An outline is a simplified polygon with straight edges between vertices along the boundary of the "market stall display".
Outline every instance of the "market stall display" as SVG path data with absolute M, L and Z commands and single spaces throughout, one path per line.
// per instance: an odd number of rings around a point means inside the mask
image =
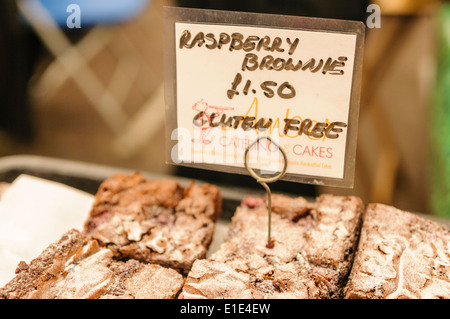
M 162 266 L 152 261 L 138 261 L 133 258 L 115 257 L 113 251 L 92 239 L 89 245 L 79 230 L 63 230 L 70 233 L 78 248 L 63 257 L 64 268 L 41 267 L 46 254 L 54 254 L 56 246 L 68 244 L 67 234 L 52 243 L 36 258 L 18 263 L 17 274 L 10 270 L 11 281 L 1 288 L 3 298 L 27 298 L 43 296 L 38 293 L 28 294 L 30 285 L 52 277 L 44 274 L 54 270 L 58 284 L 53 285 L 48 297 L 139 298 L 231 298 L 244 295 L 248 298 L 348 298 L 352 297 L 371 298 L 448 298 L 450 267 L 448 260 L 448 239 L 450 222 L 444 218 L 430 221 L 428 217 L 403 211 L 384 205 L 362 203 L 359 198 L 322 195 L 316 200 L 308 198 L 293 198 L 280 194 L 273 194 L 273 247 L 267 247 L 267 202 L 263 194 L 258 195 L 249 190 L 236 190 L 220 187 L 223 213 L 216 220 L 213 238 L 207 256 L 196 259 L 191 270 L 184 273 L 179 267 L 173 270 L 167 265 Z M 99 167 L 63 161 L 46 169 L 31 165 L 22 159 L 21 169 L 9 167 L 0 176 L 14 176 L 13 172 L 24 171 L 56 179 L 61 178 L 62 172 L 56 173 L 57 169 L 65 166 L 67 175 L 63 178 L 70 184 L 84 175 L 84 185 L 87 181 L 86 174 L 94 167 L 97 174 L 102 171 L 108 175 L 91 177 L 91 182 L 98 185 L 100 195 L 105 191 L 99 185 L 121 172 L 117 168 Z M 85 293 L 86 287 L 94 287 L 87 278 L 85 284 L 75 289 L 69 279 L 71 274 L 83 278 L 91 273 L 82 271 L 88 264 L 108 276 L 108 287 L 94 294 Z M 149 295 L 141 294 L 137 291 L 117 290 L 128 270 L 133 275 L 128 283 L 148 281 L 149 286 L 162 280 L 166 283 L 156 294 Z M 146 206 L 136 197 L 117 206 L 123 211 L 138 211 Z M 429 284 L 413 289 L 407 283 L 411 276 L 418 276 Z M 366 283 L 371 283 L 385 288 L 372 287 L 378 294 L 362 294 L 360 287 L 366 287 Z M 131 289 L 151 290 L 148 286 L 136 284 Z M 127 173 L 128 178 L 145 181 L 144 177 Z M 140 192 L 138 182 L 127 191 Z M 78 168 L 79 176 L 75 179 L 69 178 Z M 54 159 L 43 159 L 43 163 L 56 163 Z M 190 185 L 189 181 L 179 180 L 180 185 Z M 31 269 L 36 269 L 34 277 L 30 277 Z M 113 266 L 103 267 L 105 260 Z M 184 278 L 181 286 L 176 277 Z M 83 216 L 88 220 L 89 215 L 86 211 Z M 154 176 L 141 173 L 149 179 Z M 161 279 L 168 275 L 171 280 Z M 376 259 L 366 258 L 368 254 Z M 164 193 L 169 197 L 174 194 Z M 101 202 L 99 195 L 97 203 Z

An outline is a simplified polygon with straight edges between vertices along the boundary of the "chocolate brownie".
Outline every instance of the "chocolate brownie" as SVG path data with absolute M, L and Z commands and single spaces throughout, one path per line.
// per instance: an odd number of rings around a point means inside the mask
M 274 194 L 272 198 L 272 232 L 273 248 L 267 248 L 267 217 L 268 213 L 266 201 L 261 198 L 246 198 L 237 209 L 229 226 L 228 236 L 219 249 L 206 260 L 197 260 L 191 269 L 179 298 L 255 298 L 341 298 L 344 284 L 350 270 L 364 209 L 361 199 L 354 197 L 343 197 L 328 195 L 321 195 L 312 204 L 302 197 L 295 198 Z
M 390 206 L 379 204 L 369 204 L 365 214 L 359 243 L 350 277 L 345 290 L 345 298 L 368 298 L 372 299 L 409 298 L 427 299 L 434 298 L 450 298 L 450 233 L 448 228 L 444 226 Z
M 38 257 L 31 261 L 29 265 L 24 262 L 20 262 L 16 271 L 17 275 L 0 290 L 0 298 L 5 299 L 76 299 L 119 298 L 123 299 L 140 298 L 175 298 L 183 284 L 183 276 L 172 269 L 168 269 L 158 265 L 143 264 L 135 260 L 129 260 L 125 262 L 115 261 L 111 250 L 99 246 L 97 241 L 89 239 L 77 230 L 69 230 L 56 242 L 47 247 Z
M 196 259 L 205 258 L 209 246 L 213 237 L 215 223 L 221 212 L 221 197 L 218 187 L 209 184 L 197 185 L 192 183 L 184 189 L 178 182 L 171 180 L 148 180 L 138 173 L 129 175 L 120 174 L 109 177 L 99 187 L 92 210 L 85 224 L 84 231 L 89 237 L 95 239 L 103 246 L 110 248 L 118 259 L 134 259 L 149 263 L 154 263 L 177 270 L 184 274 L 188 272 Z

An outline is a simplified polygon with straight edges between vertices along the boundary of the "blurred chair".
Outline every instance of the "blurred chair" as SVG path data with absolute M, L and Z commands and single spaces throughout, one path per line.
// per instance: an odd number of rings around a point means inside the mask
M 30 25 L 54 58 L 52 62 L 38 78 L 31 89 L 33 96 L 40 100 L 47 99 L 57 92 L 68 79 L 72 79 L 92 105 L 106 124 L 116 135 L 115 147 L 119 155 L 126 156 L 133 152 L 141 141 L 153 133 L 154 127 L 148 132 L 137 132 L 127 139 L 121 135 L 130 136 L 129 131 L 136 131 L 134 123 L 141 121 L 142 114 L 154 112 L 153 119 L 161 112 L 163 120 L 164 112 L 155 110 L 161 101 L 159 96 L 151 97 L 139 114 L 132 118 L 124 111 L 123 105 L 126 97 L 138 73 L 147 62 L 138 50 L 123 32 L 121 28 L 124 24 L 138 18 L 139 14 L 150 4 L 150 0 L 38 0 L 17 0 L 17 5 L 24 22 Z M 113 75 L 110 79 L 108 85 L 103 84 L 89 63 L 97 54 L 107 46 L 110 51 L 117 56 L 118 61 Z M 74 44 L 67 34 L 67 20 L 71 13 L 68 7 L 72 4 L 77 4 L 81 10 L 81 29 L 89 31 L 78 41 Z M 121 45 L 114 45 L 112 38 L 121 37 Z M 158 100 L 158 105 L 154 106 L 153 99 Z M 162 95 L 161 90 L 157 90 L 156 95 Z M 146 70 L 152 72 L 150 66 Z
M 395 194 L 398 189 L 397 183 L 401 173 L 410 180 L 420 185 L 417 181 L 415 166 L 407 163 L 416 155 L 408 145 L 413 135 L 404 136 L 399 134 L 395 125 L 404 127 L 403 132 L 407 131 L 407 122 L 398 123 L 387 111 L 388 107 L 381 97 L 382 85 L 388 79 L 395 64 L 402 59 L 401 55 L 413 37 L 414 28 L 419 22 L 420 18 L 432 14 L 438 1 L 434 0 L 401 0 L 397 1 L 377 0 L 371 2 L 379 5 L 383 16 L 382 29 L 368 29 L 366 37 L 361 105 L 360 122 L 364 121 L 378 128 L 381 122 L 384 128 L 375 130 L 375 136 L 358 145 L 358 155 L 361 166 L 361 178 L 366 185 L 369 180 L 369 201 L 395 205 Z M 372 173 L 369 167 L 374 160 L 363 156 L 370 153 L 375 144 L 379 144 L 379 150 Z M 407 109 L 418 114 L 413 119 L 423 120 L 418 110 Z M 378 36 L 372 40 L 373 36 L 381 32 L 385 33 L 382 37 Z M 404 209 L 418 209 L 408 207 Z M 424 164 L 419 163 L 419 167 Z
M 82 26 L 92 26 L 104 24 L 115 24 L 123 22 L 127 22 L 137 17 L 146 7 L 150 2 L 147 0 L 64 0 L 38 0 L 34 1 L 26 0 L 21 0 L 22 3 L 31 3 L 38 2 L 51 16 L 53 21 L 57 23 L 60 26 L 67 26 L 68 10 L 69 6 L 74 5 L 74 4 L 79 6 L 82 12 Z M 48 19 L 42 19 L 41 23 L 47 23 Z M 47 17 L 37 15 L 37 19 Z

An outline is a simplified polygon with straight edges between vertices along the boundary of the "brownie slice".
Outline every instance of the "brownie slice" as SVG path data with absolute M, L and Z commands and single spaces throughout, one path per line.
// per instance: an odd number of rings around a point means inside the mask
M 89 239 L 77 230 L 69 230 L 56 242 L 47 247 L 37 258 L 31 261 L 29 265 L 24 262 L 19 263 L 16 276 L 0 290 L 0 299 L 87 299 L 110 298 L 121 299 L 144 298 L 175 298 L 182 286 L 184 280 L 181 274 L 172 269 L 168 269 L 158 265 L 147 265 L 134 260 L 123 262 L 115 261 L 111 250 L 98 246 L 97 241 Z
M 221 212 L 221 197 L 218 187 L 209 184 L 197 185 L 192 183 L 185 189 L 174 180 L 149 180 L 137 173 L 129 175 L 119 174 L 110 177 L 103 182 L 98 190 L 92 210 L 85 224 L 84 231 L 89 237 L 95 239 L 103 246 L 110 248 L 114 253 L 115 258 L 122 259 L 134 259 L 149 263 L 154 263 L 177 270 L 184 274 L 188 272 L 196 259 L 205 258 L 209 246 L 213 237 L 215 223 Z
M 434 298 L 450 298 L 450 233 L 448 228 L 435 222 L 423 219 L 413 214 L 390 206 L 379 204 L 369 204 L 365 214 L 359 243 L 350 277 L 345 290 L 345 298 L 368 298 L 372 299 L 409 298 L 427 299 Z
M 320 195 L 313 204 L 301 197 L 295 198 L 273 194 L 272 199 L 272 236 L 273 248 L 267 248 L 267 219 L 268 214 L 266 202 L 263 198 L 246 198 L 237 209 L 230 224 L 227 238 L 217 251 L 207 260 L 197 260 L 191 269 L 179 298 L 244 298 L 249 299 L 272 298 L 340 298 L 345 281 L 349 273 L 359 232 L 364 205 L 358 197 L 341 197 L 329 195 Z

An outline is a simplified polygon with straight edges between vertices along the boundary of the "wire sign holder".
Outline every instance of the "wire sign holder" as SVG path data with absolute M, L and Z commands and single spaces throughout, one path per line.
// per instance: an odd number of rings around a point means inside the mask
M 281 179 L 285 174 L 287 170 L 287 157 L 285 153 L 282 148 L 271 140 L 271 137 L 264 136 L 257 139 L 246 148 L 244 156 L 244 164 L 246 169 L 249 173 L 257 182 L 263 186 L 267 193 L 268 199 L 268 237 L 266 247 L 269 248 L 274 248 L 274 242 L 271 237 L 271 216 L 272 212 L 271 205 L 272 207 L 271 190 L 267 184 L 275 182 Z M 283 167 L 280 173 L 276 175 L 268 177 L 264 177 L 259 175 L 249 166 L 248 161 L 248 154 L 251 148 L 255 145 L 259 143 L 261 139 L 267 139 L 269 143 L 271 143 L 276 146 L 281 153 L 283 157 Z

